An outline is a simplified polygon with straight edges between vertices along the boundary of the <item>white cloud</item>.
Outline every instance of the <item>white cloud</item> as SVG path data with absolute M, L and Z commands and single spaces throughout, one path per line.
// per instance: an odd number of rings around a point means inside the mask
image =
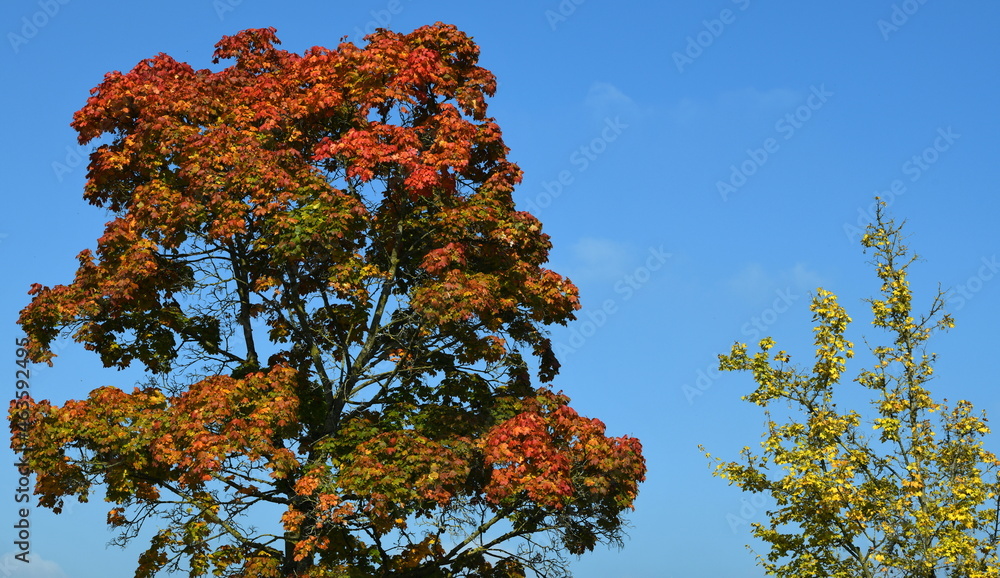
M 823 278 L 816 272 L 808 270 L 805 264 L 797 263 L 791 272 L 791 277 L 793 284 L 797 287 L 806 291 L 814 292 L 824 284 Z
M 0 559 L 0 576 L 7 578 L 68 578 L 68 576 L 56 562 L 44 559 L 36 554 L 30 554 L 27 558 L 31 561 L 27 563 L 15 558 L 15 552 L 7 552 Z
M 770 273 L 759 263 L 754 262 L 747 265 L 727 281 L 727 288 L 734 294 L 755 305 L 772 300 L 776 291 L 791 289 L 804 295 L 812 295 L 823 283 L 823 279 L 817 272 L 810 270 L 804 263 L 797 263 L 791 268 Z
M 799 102 L 803 96 L 799 93 L 788 89 L 776 88 L 764 91 L 751 87 L 725 92 L 718 97 L 719 104 L 725 109 L 740 112 L 748 110 L 759 111 L 783 110 L 791 107 Z
M 595 120 L 602 120 L 608 117 L 621 116 L 628 118 L 634 118 L 639 112 L 638 106 L 633 100 L 614 85 L 604 82 L 595 82 L 590 87 L 583 103 L 585 108 Z
M 691 123 L 702 117 L 706 114 L 707 108 L 705 104 L 697 102 L 693 99 L 685 97 L 676 104 L 667 108 L 666 115 L 672 123 L 683 125 Z
M 623 274 L 633 257 L 626 246 L 611 240 L 588 237 L 580 239 L 572 248 L 577 265 L 573 268 L 579 272 L 573 276 L 581 279 L 594 280 L 609 280 L 618 278 Z
M 689 97 L 682 98 L 666 110 L 667 117 L 674 123 L 682 125 L 714 119 L 727 118 L 746 118 L 764 115 L 768 117 L 779 115 L 801 101 L 805 94 L 784 88 L 774 88 L 766 90 L 758 90 L 754 86 L 721 92 L 713 99 L 696 99 Z
M 612 84 L 604 82 L 596 82 L 591 85 L 585 98 L 585 105 L 592 108 L 597 108 L 617 106 L 631 107 L 634 106 L 634 101 Z
M 727 281 L 728 288 L 734 294 L 745 297 L 748 301 L 755 302 L 759 301 L 767 297 L 773 290 L 773 282 L 768 276 L 763 267 L 758 263 L 750 263 L 741 270 L 734 276 Z

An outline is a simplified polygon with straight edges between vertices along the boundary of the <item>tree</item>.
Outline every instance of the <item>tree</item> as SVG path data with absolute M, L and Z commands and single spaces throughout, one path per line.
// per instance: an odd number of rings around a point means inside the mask
M 214 62 L 235 60 L 223 71 L 197 70 L 162 53 L 126 73 L 110 72 L 73 119 L 81 144 L 94 142 L 84 197 L 113 215 L 94 252 L 84 250 L 72 284 L 31 287 L 32 300 L 19 316 L 32 361 L 53 363 L 52 340 L 66 333 L 114 369 L 140 364 L 150 378 L 130 392 L 106 386 L 61 406 L 29 399 L 13 404 L 13 445 L 34 473 L 40 504 L 59 512 L 67 498 L 85 500 L 100 485 L 113 505 L 107 519 L 124 545 L 151 519 L 160 523 L 134 574 L 139 578 L 184 568 L 193 576 L 512 576 L 561 574 L 565 551 L 578 555 L 602 543 L 621 544 L 623 513 L 630 509 L 646 470 L 638 439 L 606 437 L 603 423 L 577 415 L 564 395 L 531 384 L 530 362 L 545 385 L 560 369 L 544 326 L 569 322 L 579 306 L 575 285 L 544 267 L 551 244 L 534 216 L 515 209 L 511 193 L 521 177 L 485 104 L 496 88 L 493 75 L 477 65 L 479 48 L 457 28 L 439 23 L 405 35 L 379 29 L 364 47 L 313 48 L 300 55 L 278 49 L 274 28 L 246 30 L 217 43 Z M 279 511 L 259 529 L 261 516 Z
M 728 355 L 720 355 L 721 370 L 750 372 L 758 388 L 744 399 L 768 409 L 776 402 L 788 403 L 784 422 L 767 410 L 766 430 L 759 455 L 744 447 L 741 462 L 717 460 L 715 474 L 748 492 L 769 494 L 776 504 L 767 524 L 753 523 L 753 535 L 768 544 L 771 551 L 758 559 L 769 574 L 784 577 L 1000 577 L 997 545 L 1000 534 L 998 459 L 983 447 L 983 437 L 990 432 L 984 415 L 977 415 L 970 402 L 962 400 L 950 408 L 933 401 L 928 387 L 936 357 L 924 348 L 933 331 L 954 327 L 939 290 L 925 316 L 914 318 L 907 269 L 916 258 L 902 242 L 901 226 L 885 218 L 881 200 L 875 218 L 862 239 L 863 246 L 874 253 L 873 267 L 882 283 L 880 298 L 870 299 L 874 325 L 888 333 L 887 344 L 872 346 L 873 368 L 861 370 L 853 381 L 870 392 L 872 412 L 839 411 L 834 401 L 854 345 L 844 337 L 850 318 L 832 293 L 820 289 L 812 301 L 816 358 L 810 373 L 793 367 L 785 350 L 772 354 L 773 339 L 760 340 L 760 351 L 749 356 L 746 344 L 736 343 Z

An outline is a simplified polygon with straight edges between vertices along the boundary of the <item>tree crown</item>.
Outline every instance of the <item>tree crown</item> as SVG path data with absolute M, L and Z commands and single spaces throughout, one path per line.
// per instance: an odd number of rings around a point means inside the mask
M 94 143 L 84 197 L 113 214 L 95 252 L 83 251 L 72 284 L 34 287 L 20 318 L 34 362 L 53 362 L 52 340 L 66 332 L 113 368 L 142 364 L 151 381 L 129 394 L 110 386 L 60 406 L 23 399 L 12 409 L 29 418 L 14 421 L 13 444 L 36 474 L 40 503 L 59 511 L 66 497 L 86 498 L 99 483 L 114 506 L 107 520 L 127 542 L 154 515 L 165 521 L 139 563 L 138 578 L 186 566 L 193 577 L 210 572 L 227 576 L 434 575 L 515 575 L 559 569 L 561 550 L 579 553 L 621 538 L 622 512 L 630 508 L 645 469 L 637 439 L 605 437 L 603 424 L 570 410 L 567 397 L 531 385 L 529 362 L 535 363 L 540 381 L 551 382 L 559 368 L 544 326 L 569 322 L 579 305 L 575 285 L 544 267 L 551 244 L 535 217 L 514 207 L 511 194 L 521 177 L 485 104 L 497 84 L 491 73 L 480 67 L 476 43 L 454 27 L 438 23 L 404 35 L 380 29 L 364 46 L 315 47 L 300 55 L 280 50 L 274 29 L 245 30 L 216 44 L 215 62 L 232 61 L 222 71 L 196 70 L 161 53 L 125 73 L 110 72 L 72 121 L 82 143 Z M 280 522 L 261 530 L 247 524 L 243 514 L 269 504 L 285 508 Z

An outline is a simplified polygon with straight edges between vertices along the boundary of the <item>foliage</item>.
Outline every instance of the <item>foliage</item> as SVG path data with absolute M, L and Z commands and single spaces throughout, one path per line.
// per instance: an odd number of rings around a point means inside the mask
M 871 421 L 856 410 L 840 411 L 833 400 L 854 345 L 843 336 L 851 319 L 832 293 L 820 289 L 812 301 L 816 354 L 811 373 L 792 367 L 786 351 L 771 352 L 775 342 L 769 337 L 760 341 L 760 352 L 749 355 L 745 344 L 736 343 L 728 355 L 720 355 L 720 369 L 751 372 L 758 388 L 744 399 L 768 409 L 775 401 L 789 404 L 788 421 L 781 422 L 768 410 L 762 455 L 744 447 L 742 462 L 717 461 L 715 475 L 750 492 L 767 494 L 777 503 L 766 524 L 753 524 L 753 535 L 770 545 L 770 552 L 758 559 L 769 574 L 784 577 L 936 577 L 1000 577 L 997 549 L 1000 528 L 997 456 L 983 448 L 983 437 L 990 432 L 984 416 L 977 415 L 969 401 L 959 401 L 951 408 L 933 401 L 928 387 L 936 356 L 926 353 L 925 344 L 933 330 L 954 327 L 951 317 L 943 312 L 944 296 L 939 290 L 926 316 L 913 318 L 908 268 L 915 259 L 902 242 L 901 227 L 884 217 L 881 202 L 875 218 L 861 241 L 874 254 L 874 267 L 881 282 L 881 297 L 870 300 L 874 326 L 887 331 L 889 343 L 872 347 L 874 368 L 860 371 L 854 382 L 871 392 Z
M 187 568 L 191 576 L 515 576 L 562 573 L 562 552 L 584 553 L 602 542 L 620 544 L 623 511 L 629 510 L 646 471 L 638 439 L 606 437 L 602 422 L 577 415 L 565 396 L 531 385 L 529 362 L 533 356 L 541 383 L 550 382 L 560 369 L 543 326 L 571 320 L 578 305 L 576 286 L 543 266 L 551 244 L 534 216 L 515 209 L 511 194 L 521 176 L 485 107 L 496 86 L 492 74 L 477 65 L 479 48 L 459 30 L 439 23 L 405 35 L 379 30 L 363 48 L 344 42 L 335 50 L 315 47 L 300 55 L 278 49 L 274 29 L 245 30 L 216 44 L 215 61 L 235 61 L 222 71 L 197 70 L 162 53 L 126 73 L 110 72 L 73 119 L 81 143 L 94 143 L 84 198 L 113 214 L 94 252 L 83 250 L 74 282 L 49 288 L 36 284 L 20 318 L 34 362 L 53 362 L 52 341 L 66 333 L 115 369 L 141 363 L 150 380 L 130 393 L 108 386 L 59 407 L 42 400 L 18 403 L 27 419 L 13 421 L 13 445 L 34 472 L 40 503 L 59 512 L 67 498 L 86 500 L 99 485 L 114 506 L 107 516 L 123 544 L 136 537 L 147 519 L 161 522 L 134 575 Z M 248 524 L 251 512 L 284 512 L 264 529 Z

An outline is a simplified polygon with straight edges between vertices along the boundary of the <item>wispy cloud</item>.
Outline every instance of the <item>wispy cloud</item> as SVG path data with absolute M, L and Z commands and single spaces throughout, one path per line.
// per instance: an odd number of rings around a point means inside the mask
M 725 111 L 742 112 L 747 110 L 758 111 L 782 110 L 795 104 L 801 100 L 803 93 L 783 88 L 775 88 L 764 91 L 751 87 L 721 93 L 718 99 L 719 104 Z
M 774 88 L 761 91 L 753 86 L 721 92 L 713 98 L 703 99 L 684 97 L 667 108 L 666 115 L 675 124 L 685 125 L 710 119 L 737 117 L 773 116 L 774 112 L 784 110 L 801 101 L 804 96 L 803 92 L 782 88 Z
M 589 88 L 582 102 L 582 107 L 593 122 L 602 122 L 608 118 L 620 117 L 630 121 L 639 119 L 643 114 L 641 106 L 633 99 L 615 85 L 605 82 L 594 82 Z
M 818 273 L 809 269 L 805 264 L 799 263 L 788 269 L 771 272 L 758 262 L 748 264 L 726 281 L 727 288 L 732 294 L 741 298 L 754 305 L 762 303 L 772 298 L 775 291 L 785 289 L 793 289 L 807 294 L 813 292 L 819 287 L 823 285 L 823 279 Z
M 15 578 L 68 578 L 67 572 L 63 571 L 59 564 L 53 561 L 44 559 L 37 554 L 30 554 L 27 558 L 31 561 L 27 563 L 15 558 L 14 552 L 6 552 L 0 559 L 0 572 L 4 577 Z
M 573 248 L 573 252 L 576 263 L 574 267 L 576 271 L 574 277 L 582 281 L 607 281 L 616 279 L 621 276 L 631 264 L 634 257 L 628 247 L 613 240 L 590 237 L 580 238 Z

